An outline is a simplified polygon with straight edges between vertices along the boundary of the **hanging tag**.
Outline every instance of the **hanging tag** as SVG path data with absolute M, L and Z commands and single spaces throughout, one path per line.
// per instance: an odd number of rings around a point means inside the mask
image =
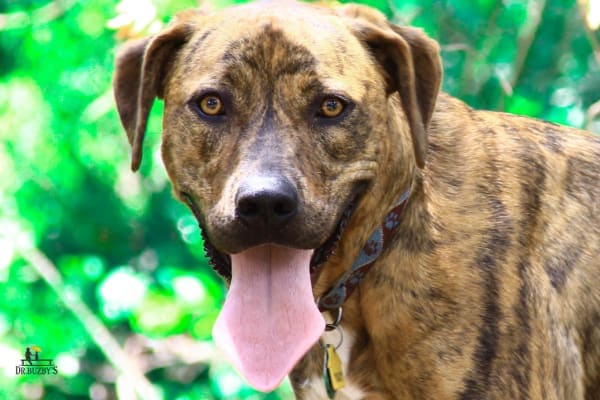
M 325 345 L 326 361 L 326 372 L 329 379 L 330 385 L 334 392 L 341 389 L 345 386 L 345 382 L 342 365 L 341 361 L 333 345 Z
M 324 347 L 323 375 L 323 379 L 327 394 L 329 398 L 330 399 L 334 399 L 335 394 L 336 390 L 333 387 L 330 380 L 328 367 L 329 361 L 329 356 L 328 352 Z

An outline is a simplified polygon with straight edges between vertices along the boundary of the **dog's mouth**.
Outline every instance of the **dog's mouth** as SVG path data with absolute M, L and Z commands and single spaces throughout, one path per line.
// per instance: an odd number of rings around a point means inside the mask
M 314 250 L 310 262 L 310 269 L 311 281 L 315 282 L 322 267 L 334 252 L 351 216 L 352 216 L 360 199 L 364 193 L 364 187 L 367 185 L 359 185 L 350 198 L 345 207 L 333 231 L 321 245 Z M 206 229 L 201 227 L 201 232 L 203 240 L 205 252 L 210 266 L 229 283 L 231 282 L 232 272 L 231 255 L 220 252 L 211 242 L 206 233 Z M 201 222 L 199 210 L 188 194 L 184 198 L 196 216 L 197 220 Z

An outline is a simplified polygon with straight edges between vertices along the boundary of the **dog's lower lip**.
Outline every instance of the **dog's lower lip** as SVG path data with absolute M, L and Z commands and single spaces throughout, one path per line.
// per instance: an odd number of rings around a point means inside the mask
M 336 225 L 336 227 L 331 235 L 314 251 L 310 264 L 310 272 L 312 276 L 317 272 L 320 266 L 323 265 L 334 252 L 341 237 L 344 231 L 348 221 L 356 206 L 359 195 L 355 195 L 348 203 Z
M 311 275 L 314 279 L 320 268 L 334 252 L 348 222 L 360 200 L 372 182 L 365 180 L 357 183 L 349 196 L 344 210 L 339 218 L 333 233 L 315 250 L 311 259 L 310 268 Z
M 205 254 L 211 267 L 220 275 L 224 278 L 229 282 L 231 279 L 231 259 L 229 255 L 221 252 L 215 248 L 209 240 L 206 234 L 206 230 L 202 227 L 200 228 L 204 245 Z

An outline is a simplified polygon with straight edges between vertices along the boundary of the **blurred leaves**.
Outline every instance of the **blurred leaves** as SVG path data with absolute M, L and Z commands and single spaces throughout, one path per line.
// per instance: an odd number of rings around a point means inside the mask
M 223 287 L 204 259 L 200 233 L 193 217 L 184 206 L 174 200 L 158 152 L 162 107 L 159 102 L 153 111 L 148 132 L 148 153 L 139 175 L 129 172 L 129 149 L 112 100 L 111 77 L 115 50 L 122 40 L 151 34 L 161 28 L 174 12 L 197 5 L 194 0 L 108 0 L 103 2 L 59 0 L 0 0 L 0 294 L 0 398 L 47 399 L 80 398 L 102 399 L 129 398 L 139 392 L 165 399 L 291 398 L 289 386 L 284 385 L 276 394 L 260 395 L 251 390 L 216 352 L 211 342 L 211 329 L 223 299 Z M 505 110 L 600 132 L 599 1 L 585 0 L 375 0 L 362 2 L 379 8 L 396 23 L 417 25 L 440 42 L 445 66 L 444 90 L 479 108 Z M 15 376 L 15 368 L 27 346 L 37 345 L 60 366 L 58 376 Z M 241 1 L 215 0 L 210 4 L 217 9 Z M 148 380 L 159 393 L 143 391 Z

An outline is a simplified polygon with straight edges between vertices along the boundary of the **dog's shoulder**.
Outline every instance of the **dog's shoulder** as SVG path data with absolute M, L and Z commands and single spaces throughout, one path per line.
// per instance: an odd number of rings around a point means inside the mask
M 563 302 L 561 312 L 592 310 L 600 308 L 600 298 L 593 304 L 584 304 L 568 295 L 600 273 L 600 246 L 600 136 L 581 130 L 531 118 L 504 113 L 474 110 L 459 100 L 446 95 L 440 95 L 429 129 L 429 142 L 427 166 L 423 174 L 430 191 L 432 208 L 440 221 L 440 227 L 448 226 L 466 236 L 479 234 L 487 230 L 494 233 L 494 240 L 485 246 L 492 249 L 510 245 L 514 254 L 528 254 L 547 276 L 548 289 L 556 292 Z M 471 216 L 469 224 L 464 224 L 465 215 Z M 484 216 L 481 221 L 473 215 Z M 436 203 L 444 206 L 436 208 Z

